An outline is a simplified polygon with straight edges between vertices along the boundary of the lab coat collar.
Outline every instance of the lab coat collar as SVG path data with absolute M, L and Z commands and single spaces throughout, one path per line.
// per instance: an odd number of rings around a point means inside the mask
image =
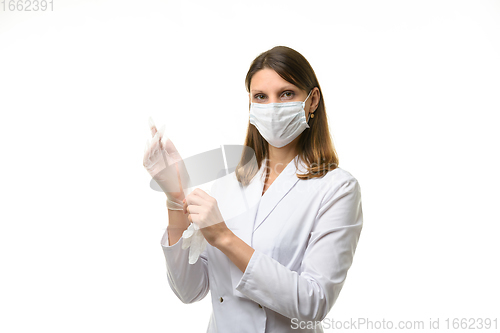
M 305 173 L 307 169 L 306 163 L 297 154 L 287 165 L 284 169 L 273 182 L 262 196 L 266 174 L 267 165 L 266 160 L 263 161 L 259 170 L 248 186 L 241 188 L 251 221 L 243 222 L 237 226 L 238 231 L 237 236 L 248 244 L 252 246 L 252 236 L 254 231 L 263 224 L 276 206 L 287 194 L 295 185 L 298 181 L 297 173 Z
M 262 196 L 262 192 L 264 185 L 266 173 L 266 167 L 260 169 L 262 173 L 259 178 L 261 185 L 259 194 L 261 198 L 258 210 L 255 218 L 255 222 L 253 227 L 253 231 L 260 227 L 276 206 L 287 194 L 295 185 L 299 179 L 296 174 L 297 170 L 296 163 L 304 164 L 297 154 L 286 166 Z

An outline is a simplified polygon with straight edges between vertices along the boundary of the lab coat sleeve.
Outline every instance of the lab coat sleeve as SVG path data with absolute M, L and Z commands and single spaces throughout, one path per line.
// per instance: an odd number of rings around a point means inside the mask
M 351 177 L 338 185 L 328 189 L 322 199 L 322 203 L 317 213 L 315 223 L 310 235 L 307 247 L 299 271 L 293 271 L 283 265 L 273 258 L 256 250 L 253 254 L 241 279 L 236 287 L 237 290 L 256 302 L 286 317 L 309 321 L 320 321 L 324 319 L 334 304 L 343 286 L 348 270 L 351 265 L 363 223 L 360 186 L 355 178 Z
M 186 304 L 196 302 L 202 300 L 207 294 L 209 290 L 208 265 L 207 250 L 205 249 L 195 264 L 189 264 L 189 249 L 182 249 L 183 238 L 181 237 L 177 243 L 169 246 L 168 237 L 168 228 L 162 238 L 161 243 L 166 261 L 168 282 L 172 290 L 181 301 Z

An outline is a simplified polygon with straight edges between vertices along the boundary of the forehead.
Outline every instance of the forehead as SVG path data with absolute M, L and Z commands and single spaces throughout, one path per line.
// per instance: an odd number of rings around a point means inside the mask
M 297 88 L 296 86 L 289 82 L 283 79 L 277 72 L 272 69 L 268 68 L 263 69 L 258 71 L 252 76 L 250 87 L 251 92 L 256 91 L 267 91 L 271 92 L 275 91 L 279 91 L 283 89 Z

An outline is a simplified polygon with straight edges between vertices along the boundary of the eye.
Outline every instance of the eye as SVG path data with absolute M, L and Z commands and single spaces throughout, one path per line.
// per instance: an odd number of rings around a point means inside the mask
M 290 99 L 294 97 L 295 93 L 292 91 L 285 91 L 284 93 L 283 91 L 282 97 L 287 98 L 285 99 Z
M 256 94 L 255 96 L 254 94 L 254 99 L 259 100 L 261 100 L 265 98 L 265 95 L 261 94 Z

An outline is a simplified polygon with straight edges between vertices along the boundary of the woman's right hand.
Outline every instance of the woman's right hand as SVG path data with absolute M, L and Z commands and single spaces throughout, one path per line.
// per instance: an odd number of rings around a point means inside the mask
M 183 160 L 172 142 L 168 137 L 164 135 L 164 125 L 159 131 L 156 127 L 152 119 L 149 117 L 149 124 L 153 138 L 147 142 L 144 154 L 143 165 L 167 196 L 167 205 L 169 209 L 179 210 L 183 209 L 182 201 L 185 197 L 184 190 L 189 187 L 189 176 Z

